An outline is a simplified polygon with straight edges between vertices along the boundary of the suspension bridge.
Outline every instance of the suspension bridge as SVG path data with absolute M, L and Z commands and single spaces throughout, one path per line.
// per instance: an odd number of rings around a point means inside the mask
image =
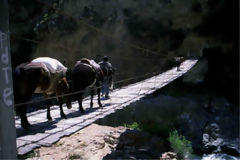
M 64 109 L 68 119 L 61 119 L 58 106 L 52 106 L 51 109 L 52 121 L 47 121 L 46 114 L 46 109 L 39 110 L 34 112 L 28 113 L 28 117 L 29 121 L 32 125 L 29 130 L 22 129 L 20 123 L 20 119 L 16 117 L 15 122 L 17 137 L 17 145 L 18 155 L 23 155 L 31 151 L 36 148 L 43 146 L 50 146 L 60 140 L 63 136 L 68 136 L 74 133 L 96 121 L 125 107 L 132 103 L 137 101 L 145 96 L 150 94 L 159 89 L 165 86 L 184 74 L 192 68 L 196 64 L 198 60 L 188 59 L 183 62 L 180 67 L 181 71 L 177 71 L 176 67 L 169 70 L 165 72 L 160 74 L 156 74 L 150 78 L 144 80 L 118 89 L 113 90 L 110 95 L 111 99 L 102 100 L 103 108 L 99 108 L 97 103 L 96 97 L 94 97 L 94 104 L 93 108 L 89 109 L 90 103 L 90 98 L 86 97 L 83 101 L 83 106 L 85 110 L 85 114 L 81 114 L 79 111 L 77 102 L 73 102 L 73 106 L 71 110 Z

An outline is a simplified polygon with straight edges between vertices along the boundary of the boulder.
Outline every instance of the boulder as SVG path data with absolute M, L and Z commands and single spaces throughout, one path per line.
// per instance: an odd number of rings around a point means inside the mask
M 163 153 L 160 159 L 161 160 L 177 160 L 177 154 L 173 152 L 166 152 L 164 153 Z
M 208 140 L 212 141 L 217 140 L 215 139 L 219 138 L 219 133 L 220 129 L 218 124 L 214 123 L 212 123 L 208 125 L 205 127 L 205 129 L 204 133 L 209 135 L 209 136 L 210 139 Z
M 220 147 L 223 143 L 223 139 L 221 138 L 220 137 L 219 132 L 220 130 L 218 124 L 214 123 L 210 123 L 212 124 L 207 125 L 205 128 L 202 140 L 203 145 L 204 143 L 203 149 L 204 153 L 210 154 L 211 153 L 217 153 L 221 151 Z
M 222 145 L 221 146 L 221 150 L 222 152 L 233 156 L 240 157 L 240 150 L 239 145 L 235 144 L 225 143 Z
M 139 148 L 145 144 L 147 144 L 150 140 L 150 135 L 148 133 L 139 131 L 137 130 L 127 129 L 126 132 L 122 133 L 119 139 L 119 143 L 117 147 L 117 148 L 121 149 L 125 146 L 136 146 L 134 147 Z
M 232 156 L 240 157 L 240 149 L 238 141 L 235 142 L 231 142 L 226 139 L 220 137 L 222 136 L 219 134 L 220 130 L 218 124 L 214 123 L 207 125 L 204 132 L 202 141 L 204 145 L 203 147 L 204 153 L 208 154 L 215 153 L 225 153 Z
M 217 138 L 216 140 L 210 141 L 203 146 L 203 149 L 204 153 L 210 154 L 211 153 L 217 153 L 221 152 L 221 149 L 220 148 L 223 143 L 223 139 L 221 138 Z M 205 133 L 204 135 L 206 135 Z
M 117 149 L 103 158 L 106 159 L 158 159 L 160 158 L 162 153 L 167 151 L 168 149 L 165 144 L 165 142 L 161 138 L 154 136 L 142 131 L 130 129 L 128 129 L 120 135 L 119 142 L 116 148 Z

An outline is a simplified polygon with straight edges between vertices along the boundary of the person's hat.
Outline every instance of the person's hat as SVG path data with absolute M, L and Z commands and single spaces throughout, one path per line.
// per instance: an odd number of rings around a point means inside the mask
M 103 59 L 104 61 L 108 61 L 108 57 L 106 56 L 104 56 Z

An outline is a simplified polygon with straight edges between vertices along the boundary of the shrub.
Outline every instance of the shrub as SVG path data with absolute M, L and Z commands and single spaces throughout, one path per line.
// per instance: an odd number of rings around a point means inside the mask
M 170 132 L 168 140 L 170 143 L 171 148 L 177 153 L 178 157 L 182 159 L 186 159 L 190 157 L 193 151 L 192 149 L 191 142 L 185 139 L 187 138 L 183 137 L 185 136 L 179 135 L 177 130 L 172 131 L 174 132 Z
M 76 153 L 72 153 L 70 154 L 69 154 L 67 159 L 72 160 L 78 159 L 82 159 L 81 155 L 75 154 Z
M 136 122 L 131 123 L 133 124 L 125 124 L 124 122 L 124 127 L 130 128 L 138 130 L 141 130 L 139 124 Z

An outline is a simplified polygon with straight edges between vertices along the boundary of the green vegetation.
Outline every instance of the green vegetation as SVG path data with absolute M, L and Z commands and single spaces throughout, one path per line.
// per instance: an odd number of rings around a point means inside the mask
M 56 143 L 52 146 L 56 147 L 61 146 L 65 143 L 60 142 L 58 143 Z
M 182 159 L 189 158 L 193 151 L 191 144 L 191 142 L 185 139 L 187 138 L 183 137 L 185 136 L 179 135 L 177 130 L 175 130 L 169 134 L 169 136 L 168 140 L 170 143 L 171 148 L 177 153 L 178 157 Z
M 40 151 L 39 150 L 35 150 L 31 152 L 22 156 L 18 156 L 18 159 L 30 159 L 36 157 L 40 157 Z
M 124 122 L 124 127 L 135 129 L 140 131 L 141 130 L 142 130 L 137 122 L 133 122 L 132 124 L 125 124 Z
M 168 138 L 169 134 L 173 127 L 168 125 L 159 125 L 158 123 L 151 121 L 152 122 L 148 121 L 149 122 L 141 122 L 143 123 L 134 122 L 131 124 L 125 124 L 124 122 L 123 126 L 129 128 L 135 129 L 140 131 L 144 131 L 148 132 L 153 135 L 165 138 Z
M 69 160 L 82 159 L 81 155 L 80 155 L 73 153 L 71 154 L 69 154 L 68 158 Z
M 139 124 L 138 122 L 134 122 L 131 124 L 125 124 L 124 122 L 124 127 L 135 129 L 137 130 L 149 132 L 150 134 L 162 137 L 167 139 L 170 143 L 170 145 L 174 152 L 178 154 L 176 155 L 181 159 L 186 159 L 191 157 L 193 151 L 192 147 L 191 142 L 187 140 L 184 136 L 180 135 L 179 134 L 177 130 L 170 131 L 172 130 L 172 126 L 163 126 L 165 125 L 160 126 L 156 125 L 156 123 L 155 122 L 153 126 L 151 123 L 147 124 Z

